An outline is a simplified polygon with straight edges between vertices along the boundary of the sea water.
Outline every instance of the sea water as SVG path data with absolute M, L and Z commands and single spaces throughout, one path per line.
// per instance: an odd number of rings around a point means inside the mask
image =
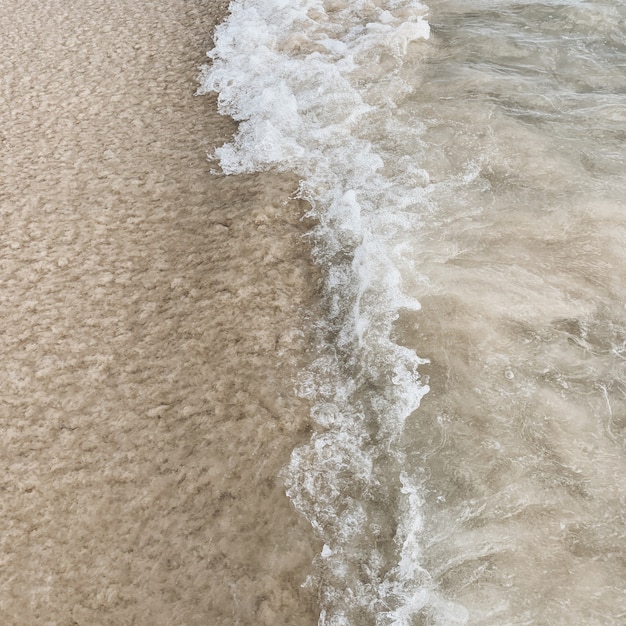
M 234 0 L 227 20 L 218 28 L 200 91 L 218 91 L 220 111 L 241 123 L 233 141 L 215 152 L 221 168 L 227 175 L 269 169 L 295 172 L 316 225 L 308 237 L 324 278 L 315 360 L 299 377 L 299 393 L 310 400 L 314 433 L 309 443 L 295 450 L 283 474 L 289 497 L 324 542 L 306 583 L 318 594 L 321 625 L 616 625 L 626 623 L 626 301 L 626 5 L 620 0 L 429 0 L 428 7 L 412 0 Z

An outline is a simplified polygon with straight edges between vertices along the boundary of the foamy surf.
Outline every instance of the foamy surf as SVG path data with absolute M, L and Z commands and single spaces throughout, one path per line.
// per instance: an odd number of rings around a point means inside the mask
M 424 6 L 419 3 L 329 3 L 313 2 L 233 2 L 229 20 L 218 30 L 212 65 L 202 78 L 203 89 L 218 91 L 220 110 L 241 122 L 235 141 L 215 151 L 224 172 L 239 173 L 272 167 L 292 170 L 302 177 L 300 195 L 308 200 L 319 225 L 313 233 L 315 257 L 325 270 L 325 320 L 319 324 L 320 355 L 300 391 L 313 402 L 312 417 L 321 428 L 308 445 L 295 450 L 284 476 L 294 505 L 309 519 L 325 544 L 317 563 L 322 599 L 321 624 L 347 624 L 359 619 L 357 615 L 377 615 L 377 623 L 407 624 L 424 606 L 437 605 L 447 624 L 458 623 L 419 563 L 420 487 L 402 472 L 404 453 L 399 442 L 405 420 L 418 406 L 427 389 L 417 370 L 424 360 L 392 339 L 392 328 L 400 309 L 419 310 L 419 303 L 404 292 L 396 261 L 403 251 L 394 248 L 396 231 L 415 227 L 415 216 L 404 212 L 405 206 L 418 200 L 421 191 L 396 182 L 384 172 L 385 156 L 378 145 L 361 130 L 391 117 L 395 99 L 406 91 L 405 83 L 395 75 L 409 49 L 430 36 Z M 388 503 L 395 502 L 397 519 L 389 519 Z M 371 546 L 371 538 L 378 538 L 379 548 Z
M 546 410 L 559 425 L 592 396 L 570 427 L 573 444 L 589 433 L 599 405 L 623 407 L 624 395 L 614 376 L 587 373 L 587 387 L 577 388 L 563 371 L 561 340 L 584 341 L 601 317 L 584 298 L 599 298 L 615 328 L 624 322 L 613 291 L 586 292 L 584 285 L 597 279 L 595 249 L 609 235 L 620 261 L 621 230 L 584 240 L 586 247 L 576 259 L 569 250 L 584 238 L 585 204 L 594 192 L 592 219 L 612 213 L 613 193 L 597 196 L 612 183 L 624 157 L 617 142 L 624 74 L 609 68 L 602 74 L 603 100 L 593 94 L 601 62 L 624 59 L 612 20 L 623 14 L 618 6 L 549 5 L 476 2 L 473 12 L 453 2 L 435 3 L 437 36 L 433 42 L 423 4 L 400 0 L 351 2 L 243 0 L 231 3 L 231 17 L 218 28 L 211 66 L 203 72 L 201 92 L 217 91 L 221 112 L 241 122 L 234 140 L 215 152 L 224 173 L 232 174 L 270 169 L 294 171 L 302 180 L 299 195 L 307 200 L 318 225 L 311 234 L 314 256 L 324 273 L 323 319 L 318 322 L 318 358 L 301 378 L 300 393 L 310 400 L 317 430 L 308 444 L 295 450 L 284 474 L 288 495 L 325 542 L 308 583 L 319 592 L 320 624 L 508 624 L 567 623 L 574 614 L 618 624 L 623 607 L 616 590 L 606 591 L 602 577 L 622 571 L 616 559 L 594 575 L 587 600 L 576 607 L 569 600 L 577 566 L 564 533 L 536 535 L 564 558 L 560 588 L 530 608 L 524 599 L 546 588 L 553 566 L 531 565 L 527 538 L 533 514 L 547 521 L 545 529 L 592 523 L 581 483 L 598 481 L 590 465 L 564 457 L 558 426 L 552 440 L 544 433 Z M 608 439 L 600 438 L 593 454 L 604 462 L 612 487 L 592 496 L 606 500 L 606 515 L 617 521 L 613 502 L 624 485 L 618 481 L 620 460 L 613 416 Z M 601 362 L 593 372 L 621 372 L 620 331 L 588 348 Z M 605 113 L 595 146 L 586 146 L 578 115 Z M 437 391 L 419 408 L 429 389 L 427 371 Z M 567 386 L 569 396 L 554 388 L 554 377 Z M 571 511 L 561 519 L 556 512 L 560 503 Z M 559 244 L 564 223 L 571 234 Z M 545 350 L 545 372 L 536 365 Z M 613 354 L 597 347 L 609 340 Z

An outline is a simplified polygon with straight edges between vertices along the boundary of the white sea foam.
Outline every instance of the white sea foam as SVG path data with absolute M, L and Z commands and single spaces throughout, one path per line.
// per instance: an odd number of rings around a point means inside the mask
M 425 606 L 445 604 L 419 563 L 420 486 L 400 476 L 404 455 L 398 443 L 405 422 L 429 388 L 420 381 L 418 367 L 425 362 L 412 351 L 393 342 L 391 329 L 400 309 L 419 310 L 419 303 L 405 293 L 396 263 L 402 252 L 395 244 L 397 231 L 416 228 L 415 217 L 404 210 L 420 198 L 420 189 L 399 185 L 385 172 L 386 154 L 364 129 L 384 125 L 407 87 L 397 74 L 409 49 L 430 36 L 424 6 L 417 2 L 360 0 L 352 3 L 315 1 L 243 0 L 231 3 L 231 17 L 218 28 L 212 62 L 202 76 L 202 90 L 219 92 L 219 109 L 241 123 L 233 141 L 215 152 L 225 173 L 249 172 L 270 168 L 295 171 L 302 179 L 300 194 L 309 201 L 319 224 L 314 233 L 315 256 L 324 269 L 326 320 L 320 326 L 320 355 L 301 389 L 313 402 L 312 417 L 322 428 L 307 445 L 296 450 L 286 474 L 289 495 L 326 543 L 318 561 L 322 599 L 321 625 L 357 623 L 361 613 L 381 624 L 409 624 L 413 615 Z M 370 540 L 396 526 L 398 530 L 381 553 Z M 395 501 L 395 511 L 385 510 Z

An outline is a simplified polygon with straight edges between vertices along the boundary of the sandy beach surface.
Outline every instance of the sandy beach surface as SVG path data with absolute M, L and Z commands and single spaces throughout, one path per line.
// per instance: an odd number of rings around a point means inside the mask
M 272 174 L 232 178 L 213 176 L 205 153 L 231 136 L 235 125 L 216 114 L 214 97 L 195 97 L 197 70 L 210 46 L 214 23 L 226 14 L 224 0 L 113 0 L 105 3 L 94 0 L 3 1 L 0 13 L 1 186 L 0 193 L 0 623 L 7 625 L 127 625 L 315 624 L 314 598 L 301 587 L 316 547 L 308 524 L 294 513 L 277 476 L 294 446 L 308 437 L 307 408 L 293 394 L 293 377 L 306 360 L 305 314 L 314 299 L 315 282 L 302 237 L 301 207 L 289 199 L 295 181 Z

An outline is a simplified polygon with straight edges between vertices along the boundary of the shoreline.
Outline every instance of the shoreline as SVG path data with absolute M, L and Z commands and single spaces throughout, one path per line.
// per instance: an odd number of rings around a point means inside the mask
M 308 406 L 293 393 L 293 378 L 307 360 L 306 310 L 315 306 L 317 277 L 303 238 L 302 205 L 288 198 L 296 188 L 292 177 L 270 174 L 231 177 L 213 176 L 205 153 L 231 137 L 235 123 L 217 114 L 214 96 L 195 97 L 196 79 L 215 25 L 226 13 L 228 2 L 199 0 L 155 8 L 150 2 L 50 2 L 37 12 L 12 0 L 0 12 L 0 28 L 9 50 L 0 63 L 6 82 L 3 98 L 11 118 L 4 130 L 3 175 L 7 192 L 1 203 L 0 315 L 4 328 L 0 423 L 4 436 L 0 597 L 4 619 L 14 623 L 136 624 L 316 624 L 317 618 L 313 595 L 301 588 L 316 551 L 312 528 L 292 507 L 277 476 L 295 446 L 309 438 Z

